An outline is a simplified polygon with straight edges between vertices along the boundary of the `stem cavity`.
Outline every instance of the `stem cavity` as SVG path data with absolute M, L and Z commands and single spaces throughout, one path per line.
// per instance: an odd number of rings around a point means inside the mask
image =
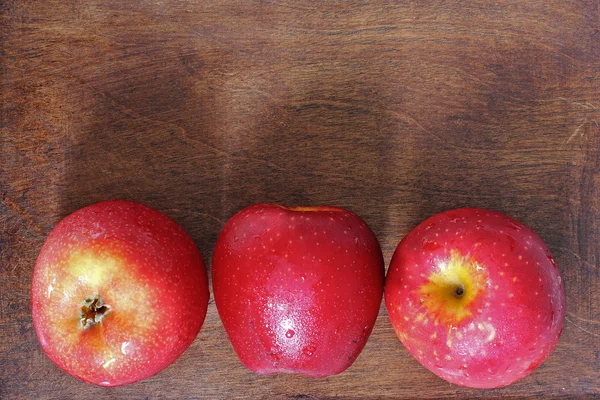
M 111 312 L 111 307 L 103 302 L 102 298 L 98 295 L 88 298 L 84 300 L 80 309 L 80 325 L 83 330 L 88 329 L 92 326 L 100 322 L 107 315 Z

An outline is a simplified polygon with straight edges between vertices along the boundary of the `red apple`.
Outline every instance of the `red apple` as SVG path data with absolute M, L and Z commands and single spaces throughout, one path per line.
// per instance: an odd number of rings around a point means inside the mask
M 212 267 L 215 303 L 233 347 L 243 364 L 252 371 L 264 374 L 281 373 L 297 373 L 312 377 L 323 377 L 340 373 L 352 364 L 364 346 L 376 320 L 383 292 L 384 264 L 378 240 L 365 222 L 352 212 L 336 207 L 301 207 L 291 208 L 270 204 L 258 204 L 244 209 L 230 219 L 219 236 L 215 249 Z
M 533 231 L 522 224 L 500 213 L 477 209 L 457 209 L 433 216 L 414 228 L 400 243 L 393 256 L 386 280 L 385 302 L 396 333 L 407 350 L 424 366 L 447 381 L 460 385 L 478 388 L 492 388 L 507 385 L 529 374 L 546 359 L 557 343 L 564 324 L 565 312 L 565 298 L 560 273 L 546 245 Z
M 202 325 L 207 309 L 209 295 L 207 276 L 201 256 L 194 243 L 181 227 L 160 212 L 138 203 L 127 201 L 104 201 L 84 208 L 63 219 L 52 231 L 41 250 L 34 269 L 31 293 L 33 322 L 42 348 L 54 363 L 68 373 L 86 382 L 103 386 L 116 386 L 132 383 L 149 377 L 164 369 L 178 358 L 194 340 Z

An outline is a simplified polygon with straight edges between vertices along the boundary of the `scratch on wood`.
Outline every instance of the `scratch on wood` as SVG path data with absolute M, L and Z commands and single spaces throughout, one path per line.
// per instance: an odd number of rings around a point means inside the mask
M 547 50 L 549 52 L 568 59 L 575 63 L 578 63 L 584 65 L 593 65 L 594 63 L 592 62 L 580 60 L 566 54 L 553 47 L 541 42 L 537 41 L 534 41 L 531 43 Z
M 227 222 L 207 213 L 205 213 L 197 211 L 186 211 L 186 213 L 190 213 L 192 214 L 206 217 L 215 221 L 222 225 L 223 225 Z M 172 212 L 178 212 L 182 211 L 179 209 L 170 208 L 172 209 L 166 209 L 163 211 Z
M 583 318 L 576 315 L 572 313 L 568 313 L 566 314 L 577 319 L 591 324 L 595 324 L 600 325 L 600 321 L 597 321 Z
M 430 130 L 426 128 L 417 120 L 413 117 L 408 114 L 390 110 L 384 110 L 388 113 L 396 116 L 401 119 L 414 124 L 421 130 L 431 136 L 439 140 L 443 143 L 451 147 L 455 148 L 459 148 L 461 147 L 449 143 L 441 137 Z M 476 150 L 474 149 L 468 148 L 468 150 Z
M 458 67 L 446 64 L 429 64 L 444 69 L 444 70 L 449 69 L 459 72 L 465 76 L 470 78 L 475 81 L 495 91 L 496 89 L 492 84 L 483 80 L 472 74 L 465 71 L 465 70 Z M 529 100 L 518 97 L 505 93 L 500 93 L 499 91 L 500 97 L 511 99 L 518 102 L 527 102 L 531 100 Z
M 573 255 L 579 262 L 592 268 L 597 268 L 598 266 L 588 261 L 581 258 L 581 256 L 571 249 L 564 247 L 558 247 L 556 248 L 562 251 L 567 252 Z
M 600 337 L 600 335 L 589 331 L 578 325 L 571 320 L 567 317 L 565 317 L 565 320 L 573 325 L 582 331 L 583 331 L 595 337 Z
M 579 136 L 583 138 L 584 134 L 584 133 L 582 130 L 582 129 L 588 122 L 589 121 L 584 121 L 583 123 L 578 126 L 568 139 L 563 143 L 567 144 L 571 142 L 577 135 L 581 130 L 581 134 Z

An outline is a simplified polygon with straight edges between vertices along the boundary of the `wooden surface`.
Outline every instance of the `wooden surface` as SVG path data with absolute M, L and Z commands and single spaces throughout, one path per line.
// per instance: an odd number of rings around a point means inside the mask
M 283 399 L 499 397 L 587 398 L 600 393 L 600 60 L 599 5 L 597 1 L 278 1 L 120 0 L 42 1 L 8 0 L 0 1 L 0 192 L 0 399 L 278 398 Z M 453 386 L 435 377 L 407 354 L 394 334 L 383 306 L 370 340 L 354 366 L 339 376 L 316 380 L 295 376 L 257 376 L 244 369 L 231 348 L 212 301 L 203 329 L 190 349 L 170 368 L 142 383 L 112 390 L 88 386 L 59 371 L 41 351 L 32 326 L 28 296 L 33 265 L 47 234 L 61 218 L 90 203 L 112 198 L 134 199 L 161 210 L 185 227 L 210 265 L 213 245 L 226 220 L 239 209 L 254 202 L 270 201 L 293 205 L 326 204 L 347 207 L 362 216 L 378 235 L 387 262 L 400 239 L 417 223 L 439 211 L 461 206 L 479 206 L 503 212 L 531 226 L 548 244 L 562 272 L 567 293 L 567 319 L 562 339 L 551 357 L 529 377 L 507 388 L 482 392 Z

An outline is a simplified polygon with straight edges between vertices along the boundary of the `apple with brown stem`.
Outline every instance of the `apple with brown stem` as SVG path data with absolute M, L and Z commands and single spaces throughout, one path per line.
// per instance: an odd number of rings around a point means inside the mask
M 104 201 L 81 209 L 63 219 L 52 231 L 39 254 L 34 270 L 31 293 L 33 323 L 43 350 L 56 365 L 68 373 L 86 382 L 103 386 L 116 386 L 132 383 L 149 377 L 164 369 L 178 358 L 194 340 L 200 329 L 206 315 L 209 295 L 207 276 L 201 256 L 194 243 L 181 227 L 163 214 L 147 206 L 129 201 Z

